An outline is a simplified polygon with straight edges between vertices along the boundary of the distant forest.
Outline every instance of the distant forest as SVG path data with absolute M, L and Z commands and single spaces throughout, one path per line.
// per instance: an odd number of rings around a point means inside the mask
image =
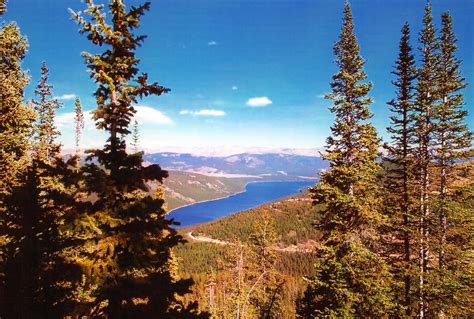
M 461 73 L 452 18 L 447 12 L 435 21 L 428 1 L 416 42 L 412 40 L 409 24 L 402 24 L 398 56 L 391 71 L 394 95 L 387 105 L 391 112 L 389 128 L 390 140 L 383 144 L 371 122 L 371 83 L 367 78 L 354 27 L 349 1 L 345 4 L 340 35 L 333 48 L 337 71 L 330 82 L 331 92 L 327 95 L 334 118 L 323 157 L 331 166 L 320 174 L 319 182 L 304 195 L 282 200 L 209 224 L 178 231 L 174 220 L 168 219 L 163 181 L 169 174 L 157 164 L 145 165 L 139 146 L 139 129 L 134 105 L 143 97 L 165 95 L 170 89 L 150 80 L 147 73 L 141 71 L 136 51 L 146 37 L 138 33 L 141 18 L 151 8 L 151 3 L 127 7 L 124 0 L 108 0 L 107 6 L 86 0 L 83 11 L 69 11 L 80 32 L 100 53 L 83 53 L 85 66 L 97 88 L 93 93 L 97 103 L 92 113 L 97 128 L 108 134 L 104 147 L 87 151 L 84 159 L 79 152 L 84 121 L 81 98 L 75 100 L 76 153 L 63 155 L 54 116 L 61 104 L 54 96 L 47 64 L 37 65 L 42 70 L 32 100 L 25 101 L 24 91 L 31 79 L 21 64 L 28 52 L 28 40 L 15 22 L 3 21 L 8 2 L 0 0 L 0 146 L 0 318 L 309 318 L 474 318 L 474 253 L 474 185 L 472 135 L 467 126 L 463 93 L 467 84 Z M 185 243 L 186 231 L 202 239 L 211 236 L 215 241 Z

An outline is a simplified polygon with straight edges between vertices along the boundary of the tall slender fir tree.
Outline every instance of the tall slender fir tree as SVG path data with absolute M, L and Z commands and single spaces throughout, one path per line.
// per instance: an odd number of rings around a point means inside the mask
M 378 196 L 376 174 L 380 167 L 376 161 L 379 142 L 374 128 L 369 121 L 372 115 L 368 107 L 373 100 L 367 95 L 373 85 L 365 82 L 367 76 L 363 70 L 364 61 L 359 53 L 360 49 L 355 36 L 350 5 L 346 2 L 341 34 L 339 40 L 335 45 L 334 50 L 339 71 L 333 76 L 332 91 L 327 97 L 333 100 L 334 104 L 330 109 L 336 116 L 335 122 L 331 129 L 333 134 L 327 140 L 325 159 L 330 161 L 330 169 L 321 175 L 320 183 L 311 190 L 315 205 L 324 205 L 317 222 L 319 230 L 323 233 L 323 242 L 317 253 L 316 275 L 308 280 L 308 288 L 298 306 L 298 315 L 303 318 L 326 317 L 357 317 L 382 316 L 391 310 L 392 304 L 389 294 L 390 276 L 387 266 L 382 258 L 377 255 L 378 228 L 382 218 Z
M 419 49 L 421 54 L 422 64 L 418 72 L 418 82 L 416 88 L 416 98 L 414 107 L 415 115 L 415 141 L 416 145 L 415 152 L 416 156 L 415 161 L 415 166 L 417 182 L 417 192 L 419 210 L 418 214 L 419 222 L 419 292 L 419 311 L 418 315 L 421 319 L 427 316 L 428 306 L 425 289 L 427 277 L 430 265 L 430 250 L 429 246 L 430 238 L 430 223 L 432 207 L 430 201 L 430 170 L 432 166 L 432 157 L 431 153 L 433 144 L 433 119 L 435 107 L 438 99 L 437 96 L 436 71 L 438 67 L 438 57 L 437 52 L 438 46 L 435 27 L 433 21 L 431 10 L 431 5 L 428 3 L 425 8 L 425 12 L 423 20 L 423 28 L 420 34 L 419 41 L 421 45 Z
M 172 226 L 173 222 L 165 218 L 164 199 L 149 196 L 145 182 L 150 179 L 160 181 L 168 175 L 157 164 L 143 167 L 142 153 L 127 154 L 125 137 L 131 133 L 129 129 L 136 111 L 133 105 L 140 98 L 151 95 L 160 95 L 170 90 L 155 83 L 148 83 L 148 74 L 139 74 L 138 62 L 134 52 L 146 37 L 133 32 L 139 27 L 141 18 L 150 7 L 150 2 L 127 10 L 123 0 L 109 0 L 108 9 L 110 16 L 104 12 L 104 6 L 95 4 L 92 0 L 86 0 L 87 8 L 81 13 L 72 12 L 73 17 L 80 26 L 80 31 L 94 44 L 104 48 L 104 52 L 100 54 L 83 53 L 92 77 L 99 87 L 95 93 L 97 106 L 93 113 L 97 128 L 107 131 L 109 137 L 103 149 L 89 151 L 88 160 L 96 160 L 83 167 L 86 178 L 87 192 L 97 194 L 97 200 L 90 205 L 87 213 L 96 220 L 96 231 L 84 247 L 82 265 L 90 268 L 88 283 L 97 286 L 93 316 L 106 316 L 110 318 L 178 318 L 207 317 L 206 313 L 198 315 L 194 303 L 188 307 L 178 300 L 180 296 L 189 292 L 192 281 L 176 278 L 169 266 L 172 258 L 172 248 L 183 240 Z
M 433 269 L 433 275 L 429 278 L 434 282 L 430 286 L 430 301 L 434 312 L 439 316 L 468 316 L 467 313 L 453 313 L 453 309 L 459 309 L 457 298 L 468 289 L 468 280 L 465 262 L 469 257 L 462 251 L 468 246 L 469 238 L 466 234 L 470 231 L 468 227 L 469 223 L 463 209 L 456 204 L 454 183 L 459 174 L 459 166 L 457 162 L 467 160 L 472 154 L 471 145 L 473 136 L 466 124 L 467 113 L 463 108 L 464 104 L 462 90 L 467 86 L 460 70 L 461 62 L 456 56 L 456 37 L 453 31 L 451 16 L 447 13 L 443 13 L 441 18 L 442 26 L 439 39 L 438 66 L 436 71 L 437 93 L 439 100 L 433 112 L 433 152 L 436 165 L 433 176 L 437 196 L 433 206 L 433 211 L 438 219 L 438 226 L 433 233 L 432 240 L 438 263 L 437 270 Z M 466 235 L 461 230 L 465 229 Z M 469 298 L 466 294 L 464 298 Z
M 413 120 L 414 88 L 416 77 L 415 61 L 410 44 L 410 27 L 406 22 L 403 27 L 399 47 L 399 54 L 393 74 L 398 78 L 392 82 L 396 88 L 396 98 L 389 102 L 391 114 L 391 125 L 386 129 L 391 135 L 391 143 L 385 146 L 387 150 L 384 186 L 386 190 L 385 203 L 388 217 L 391 221 L 389 231 L 396 233 L 395 242 L 398 243 L 401 239 L 403 248 L 396 244 L 389 249 L 389 253 L 401 257 L 397 264 L 403 264 L 403 267 L 396 267 L 396 275 L 402 278 L 404 289 L 401 298 L 397 296 L 397 300 L 403 305 L 407 316 L 413 316 L 412 297 L 412 283 L 413 279 L 412 262 L 412 246 L 414 230 L 412 226 L 413 222 L 411 217 L 413 213 L 413 162 L 414 124 Z
M 35 93 L 39 99 L 32 101 L 37 113 L 37 125 L 36 129 L 37 139 L 37 143 L 35 143 L 35 154 L 39 160 L 50 162 L 54 157 L 58 155 L 60 146 L 56 141 L 57 136 L 59 136 L 59 132 L 55 126 L 54 122 L 55 114 L 55 109 L 61 107 L 61 105 L 57 99 L 54 99 L 52 92 L 52 85 L 48 84 L 49 72 L 45 62 L 43 62 L 41 68 L 41 78 L 35 90 Z

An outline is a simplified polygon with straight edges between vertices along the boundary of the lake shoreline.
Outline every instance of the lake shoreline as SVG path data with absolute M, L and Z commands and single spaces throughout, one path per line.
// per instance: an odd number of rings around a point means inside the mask
M 197 224 L 209 222 L 226 216 L 235 214 L 288 196 L 300 193 L 305 189 L 314 185 L 318 181 L 286 180 L 269 180 L 265 181 L 250 181 L 245 184 L 245 190 L 220 198 L 198 202 L 172 210 L 167 217 L 175 221 L 180 223 L 176 228 L 182 228 Z M 263 184 L 269 184 L 267 187 Z M 256 186 L 248 187 L 255 184 Z
M 273 182 L 271 183 L 280 182 L 310 182 L 310 180 L 296 179 L 294 180 L 268 180 L 260 181 L 258 180 L 246 182 L 244 185 L 244 189 L 241 191 L 236 192 L 225 196 L 201 201 L 197 201 L 192 203 L 187 204 L 176 207 L 171 210 L 167 212 L 167 215 L 171 213 L 176 210 L 190 206 L 197 204 L 202 203 L 210 202 L 224 199 L 243 193 L 247 191 L 247 188 L 248 184 L 255 183 L 262 183 Z M 315 184 L 318 180 L 318 178 L 315 178 L 314 180 Z

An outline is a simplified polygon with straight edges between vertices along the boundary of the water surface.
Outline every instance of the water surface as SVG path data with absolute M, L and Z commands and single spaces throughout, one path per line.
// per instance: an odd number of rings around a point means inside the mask
M 280 182 L 253 182 L 246 184 L 246 191 L 225 198 L 204 202 L 194 204 L 174 210 L 167 217 L 172 218 L 181 223 L 181 227 L 212 221 L 219 218 L 261 205 L 268 202 L 274 201 L 287 196 L 299 193 L 305 188 L 314 185 L 314 181 L 310 182 L 304 181 L 284 181 Z

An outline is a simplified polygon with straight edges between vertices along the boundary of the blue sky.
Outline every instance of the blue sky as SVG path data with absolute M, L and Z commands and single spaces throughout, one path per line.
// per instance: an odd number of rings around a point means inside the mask
M 151 11 L 145 15 L 139 32 L 149 36 L 137 54 L 141 61 L 141 69 L 149 73 L 150 79 L 172 89 L 170 94 L 148 98 L 140 102 L 138 118 L 141 132 L 141 146 L 149 150 L 163 150 L 171 147 L 184 148 L 202 147 L 225 148 L 259 147 L 282 148 L 314 148 L 323 146 L 333 119 L 327 108 L 331 103 L 321 96 L 328 91 L 332 74 L 336 71 L 332 50 L 340 30 L 344 0 L 152 0 Z M 46 61 L 50 69 L 55 95 L 63 98 L 64 106 L 58 113 L 58 120 L 62 133 L 61 141 L 66 149 L 73 146 L 72 96 L 80 96 L 86 110 L 93 109 L 95 84 L 90 81 L 80 52 L 95 50 L 78 31 L 66 8 L 83 9 L 85 5 L 78 0 L 10 0 L 5 20 L 15 20 L 29 40 L 30 49 L 23 66 L 30 71 L 32 82 L 26 93 L 30 97 L 39 77 L 40 62 Z M 374 114 L 373 121 L 381 137 L 386 138 L 385 127 L 389 124 L 387 102 L 394 94 L 391 71 L 397 55 L 401 27 L 406 20 L 410 23 L 412 30 L 412 44 L 415 48 L 426 1 L 412 0 L 352 0 L 354 21 L 362 55 L 367 61 L 365 69 L 374 86 L 371 94 L 376 101 L 371 107 Z M 471 112 L 467 124 L 474 129 L 474 98 L 472 86 L 474 82 L 474 26 L 474 0 L 432 0 L 433 13 L 438 27 L 442 11 L 448 11 L 452 14 L 459 47 L 458 57 L 463 60 L 462 72 L 470 86 L 464 91 L 467 109 Z M 89 123 L 84 133 L 83 147 L 102 145 L 105 136 Z M 127 0 L 127 5 L 138 4 L 143 1 Z

